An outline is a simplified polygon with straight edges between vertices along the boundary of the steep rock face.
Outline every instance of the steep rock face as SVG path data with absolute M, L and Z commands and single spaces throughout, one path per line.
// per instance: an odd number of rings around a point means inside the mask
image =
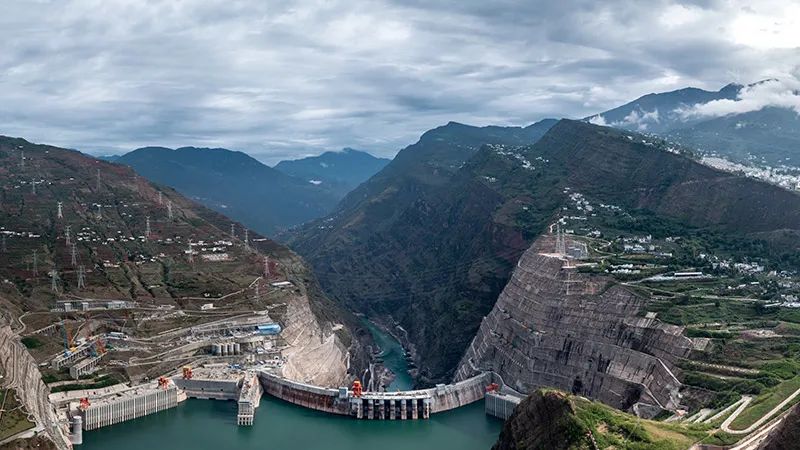
M 537 391 L 520 403 L 513 414 L 506 422 L 496 444 L 492 448 L 492 450 L 522 450 L 543 449 L 551 450 L 592 448 L 590 439 L 576 419 L 576 412 L 568 397 L 562 393 L 551 391 Z
M 767 438 L 758 448 L 758 450 L 781 450 L 795 448 L 800 444 L 800 407 L 795 406 L 792 410 L 774 430 L 769 434 Z
M 643 317 L 646 301 L 629 290 L 602 277 L 581 274 L 558 255 L 542 252 L 549 243 L 547 239 L 540 239 L 522 257 L 492 311 L 483 321 L 479 331 L 462 360 L 455 378 L 464 379 L 482 370 L 493 370 L 515 389 L 528 393 L 541 386 L 554 387 L 596 399 L 620 409 L 631 410 L 645 416 L 652 416 L 662 409 L 674 409 L 679 405 L 681 384 L 676 376 L 675 359 L 687 356 L 694 347 L 693 342 L 682 335 L 682 328 L 664 324 L 653 318 Z

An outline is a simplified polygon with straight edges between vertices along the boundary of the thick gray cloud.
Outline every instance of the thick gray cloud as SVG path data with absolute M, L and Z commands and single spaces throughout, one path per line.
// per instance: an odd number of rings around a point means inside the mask
M 0 3 L 0 133 L 100 153 L 120 153 L 142 145 L 222 146 L 248 152 L 268 162 L 349 146 L 390 156 L 428 129 L 451 120 L 475 124 L 527 124 L 545 117 L 582 117 L 613 107 L 647 93 L 693 86 L 715 90 L 730 82 L 747 83 L 768 77 L 788 78 L 800 63 L 800 7 L 793 1 L 708 0 L 691 2 L 618 0 L 614 1 L 386 1 L 311 0 L 301 2 L 208 0 L 188 1 L 96 0 L 54 1 L 6 0 Z

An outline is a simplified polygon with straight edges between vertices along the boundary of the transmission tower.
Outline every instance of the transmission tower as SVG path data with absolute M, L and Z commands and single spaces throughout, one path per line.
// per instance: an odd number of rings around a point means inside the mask
M 148 240 L 150 238 L 151 230 L 150 220 L 150 216 L 146 216 L 146 231 L 145 235 Z
M 71 247 L 71 263 L 72 267 L 75 267 L 77 263 L 77 255 L 76 244 L 72 244 Z
M 55 266 L 54 266 L 51 272 L 51 290 L 56 293 L 58 293 L 58 285 L 59 277 L 58 272 Z
M 230 233 L 231 239 L 235 239 L 235 225 L 236 224 L 232 223 L 230 225 Z
M 63 217 L 62 202 L 59 201 L 57 204 L 57 218 L 62 219 Z
M 38 276 L 37 259 L 37 250 L 33 250 L 33 259 L 32 270 L 33 276 Z
M 557 227 L 556 244 L 556 253 L 560 255 L 566 255 L 566 245 L 564 236 L 559 224 Z
M 31 181 L 32 190 L 32 194 L 35 195 L 36 195 L 36 182 L 33 178 Z
M 160 191 L 158 191 L 158 201 L 159 205 L 163 205 L 162 192 Z
M 249 233 L 247 228 L 245 228 L 245 232 L 244 241 L 245 248 L 249 250 Z
M 65 242 L 67 246 L 71 245 L 70 227 L 69 225 L 65 227 Z
M 167 200 L 167 205 L 168 219 L 172 220 L 173 219 L 172 202 L 171 200 Z
M 85 287 L 85 269 L 83 265 L 78 266 L 78 273 L 77 288 L 80 289 L 84 289 Z
M 269 281 L 270 275 L 269 260 L 269 256 L 265 256 L 264 259 L 264 279 Z

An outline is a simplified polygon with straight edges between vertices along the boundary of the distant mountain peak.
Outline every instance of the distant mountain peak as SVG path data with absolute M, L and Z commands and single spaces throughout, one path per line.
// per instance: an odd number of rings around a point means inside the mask
M 695 88 L 686 88 L 673 91 L 646 95 L 626 104 L 583 119 L 592 123 L 635 131 L 658 134 L 706 153 L 712 153 L 743 162 L 755 159 L 778 165 L 797 158 L 797 150 L 800 146 L 800 122 L 796 119 L 800 113 L 800 91 L 793 89 L 792 84 L 775 78 L 769 78 L 748 84 L 729 83 L 717 91 L 707 91 Z
M 294 160 L 285 160 L 278 163 L 273 168 L 288 175 L 303 179 L 312 184 L 326 187 L 337 195 L 342 197 L 383 168 L 391 160 L 376 157 L 365 151 L 347 147 L 337 151 L 327 151 L 319 155 L 306 157 Z

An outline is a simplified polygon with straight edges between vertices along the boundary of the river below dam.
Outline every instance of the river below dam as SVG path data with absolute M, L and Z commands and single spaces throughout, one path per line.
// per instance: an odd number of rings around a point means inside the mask
M 224 401 L 189 399 L 175 408 L 119 424 L 84 433 L 84 444 L 75 448 L 82 450 L 132 450 L 149 449 L 192 450 L 253 449 L 288 450 L 349 450 L 357 448 L 373 448 L 383 450 L 489 450 L 496 440 L 502 427 L 502 421 L 485 415 L 482 401 L 444 413 L 434 414 L 427 420 L 385 421 L 358 420 L 311 410 L 288 403 L 265 394 L 256 413 L 253 427 L 241 427 L 236 425 L 237 403 L 233 401 Z M 385 366 L 397 375 L 388 390 L 409 389 L 413 381 L 408 374 L 402 346 L 392 337 L 374 326 L 369 326 L 375 340 L 381 348 Z

